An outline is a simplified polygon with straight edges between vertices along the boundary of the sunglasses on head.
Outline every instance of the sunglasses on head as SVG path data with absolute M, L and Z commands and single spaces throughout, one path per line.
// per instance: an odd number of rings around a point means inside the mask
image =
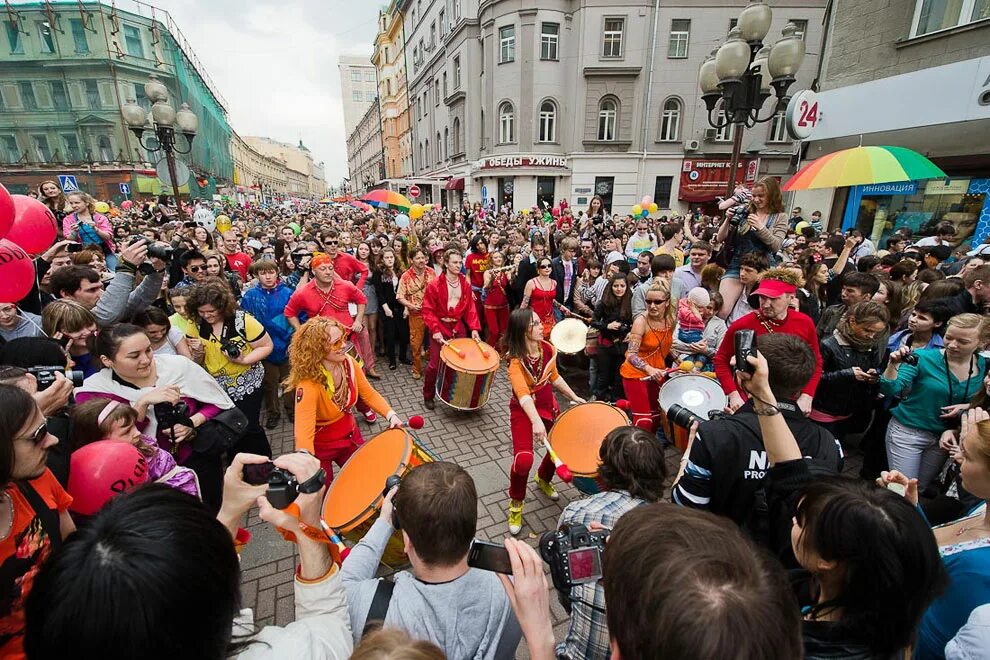
M 26 437 L 22 438 L 22 439 L 31 441 L 35 446 L 39 446 L 44 442 L 48 435 L 46 423 L 42 423 L 35 431 Z

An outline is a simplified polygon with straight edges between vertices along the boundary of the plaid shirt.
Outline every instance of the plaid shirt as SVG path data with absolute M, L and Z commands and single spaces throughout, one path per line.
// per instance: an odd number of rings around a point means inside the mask
M 581 602 L 590 603 L 604 611 L 605 605 L 604 589 L 600 582 L 575 586 L 571 592 L 572 610 L 566 635 L 556 648 L 556 657 L 572 660 L 604 660 L 610 657 L 609 635 L 605 613 L 591 608 Z M 571 503 L 564 509 L 558 522 L 558 527 L 565 523 L 573 524 L 578 523 L 588 526 L 592 522 L 597 522 L 610 530 L 622 515 L 645 502 L 622 490 L 614 490 L 600 493 Z

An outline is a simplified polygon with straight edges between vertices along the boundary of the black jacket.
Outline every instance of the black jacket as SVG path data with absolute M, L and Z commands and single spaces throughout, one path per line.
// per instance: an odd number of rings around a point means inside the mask
M 632 319 L 627 315 L 623 316 L 620 310 L 615 310 L 607 309 L 602 302 L 599 302 L 595 308 L 591 327 L 599 330 L 601 339 L 605 340 L 613 344 L 623 342 L 626 338 L 631 329 Z M 622 325 L 618 330 L 609 329 L 607 326 L 611 323 L 617 321 Z
M 822 359 L 822 375 L 814 397 L 814 409 L 832 415 L 849 415 L 869 407 L 878 390 L 878 385 L 856 380 L 853 373 L 853 367 L 858 367 L 865 372 L 872 368 L 882 372 L 886 342 L 876 342 L 873 349 L 866 351 L 858 350 L 852 346 L 840 344 L 833 334 L 821 341 L 820 348 Z
M 555 298 L 558 303 L 563 305 L 569 309 L 573 309 L 573 302 L 575 291 L 580 280 L 580 274 L 577 269 L 577 263 L 576 259 L 572 259 L 571 264 L 572 277 L 570 290 L 565 300 L 565 269 L 563 261 L 559 256 L 552 260 L 551 276 L 557 283 Z
M 398 279 L 394 282 L 391 280 L 383 280 L 381 273 L 377 270 L 370 275 L 369 279 L 376 292 L 377 297 L 380 305 L 388 305 L 389 309 L 394 313 L 398 310 L 401 316 L 402 307 L 397 301 L 396 296 L 398 284 Z

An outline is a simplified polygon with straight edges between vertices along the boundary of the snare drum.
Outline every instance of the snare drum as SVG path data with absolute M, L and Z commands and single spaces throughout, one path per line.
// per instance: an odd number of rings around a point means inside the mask
M 468 411 L 482 408 L 489 399 L 491 386 L 500 363 L 498 352 L 487 344 L 467 338 L 450 339 L 441 350 L 440 357 L 441 361 L 436 384 L 436 394 L 439 399 L 451 408 Z
M 675 372 L 661 388 L 659 395 L 659 404 L 665 415 L 665 424 L 670 430 L 676 447 L 683 451 L 686 450 L 689 430 L 672 423 L 667 424 L 666 413 L 671 406 L 677 404 L 689 410 L 704 420 L 708 420 L 710 412 L 723 410 L 728 404 L 728 400 L 717 380 L 702 374 Z
M 438 460 L 411 432 L 402 428 L 386 430 L 364 443 L 345 464 L 330 485 L 323 504 L 322 521 L 354 544 L 361 540 L 379 516 L 386 479 L 390 476 L 403 476 L 415 466 Z M 384 565 L 393 568 L 407 564 L 407 558 L 403 550 L 401 533 L 397 529 L 389 540 L 381 560 Z
M 568 467 L 574 477 L 573 483 L 580 492 L 589 495 L 601 492 L 597 481 L 598 469 L 600 462 L 599 449 L 606 436 L 615 429 L 629 424 L 629 420 L 623 411 L 607 403 L 601 402 L 589 402 L 572 407 L 558 416 L 549 433 L 548 440 L 555 453 Z
M 573 355 L 581 352 L 586 346 L 588 331 L 588 326 L 577 318 L 567 318 L 555 324 L 550 333 L 550 341 L 559 353 Z

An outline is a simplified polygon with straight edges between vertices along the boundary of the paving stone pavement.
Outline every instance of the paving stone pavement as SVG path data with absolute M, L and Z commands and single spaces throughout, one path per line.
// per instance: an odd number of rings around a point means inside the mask
M 473 477 L 479 495 L 477 538 L 498 541 L 507 536 L 508 473 L 512 459 L 508 406 L 510 390 L 504 361 L 494 381 L 489 402 L 481 410 L 469 413 L 454 411 L 438 401 L 435 411 L 425 410 L 422 401 L 422 381 L 413 380 L 408 367 L 400 364 L 396 371 L 389 371 L 386 364 L 380 363 L 378 370 L 383 379 L 372 383 L 403 418 L 419 413 L 424 419 L 424 427 L 416 433 L 420 440 L 442 459 L 462 465 Z M 293 577 L 295 563 L 294 546 L 286 542 L 261 520 L 255 508 L 248 515 L 246 524 L 253 538 L 241 553 L 243 606 L 254 609 L 256 625 L 286 625 L 294 619 Z M 561 498 L 555 503 L 540 492 L 531 478 L 524 511 L 524 525 L 519 537 L 535 547 L 542 532 L 555 528 L 564 506 L 582 495 L 572 486 L 554 481 Z M 293 449 L 291 425 L 283 415 L 281 426 L 268 434 L 275 456 Z M 587 372 L 572 364 L 569 369 L 565 358 L 561 373 L 580 396 L 587 394 Z M 561 639 L 566 629 L 567 615 L 552 592 L 550 602 L 556 637 Z M 374 426 L 359 421 L 365 440 L 369 439 L 387 427 L 380 419 Z M 672 448 L 667 451 L 668 475 L 676 475 L 680 452 Z M 847 471 L 858 470 L 858 459 L 847 463 Z M 522 643 L 517 658 L 529 658 Z M 534 466 L 538 465 L 543 451 L 538 449 Z

